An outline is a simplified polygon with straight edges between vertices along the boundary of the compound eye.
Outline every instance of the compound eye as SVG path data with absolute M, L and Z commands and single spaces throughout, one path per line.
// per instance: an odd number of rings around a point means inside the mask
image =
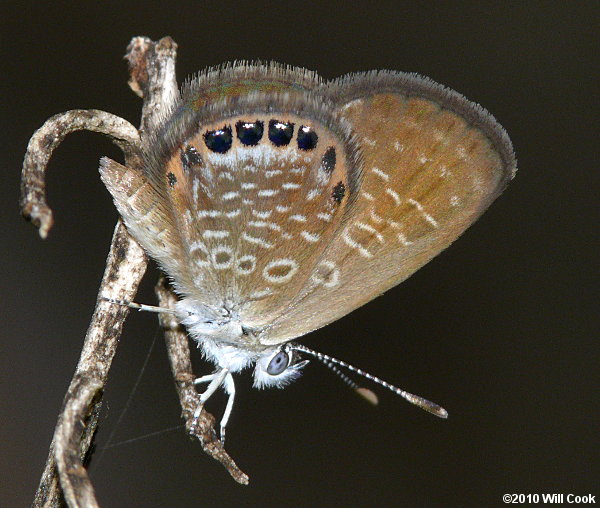
M 280 351 L 272 358 L 267 367 L 267 373 L 274 376 L 282 373 L 289 366 L 290 359 L 289 355 L 284 351 Z

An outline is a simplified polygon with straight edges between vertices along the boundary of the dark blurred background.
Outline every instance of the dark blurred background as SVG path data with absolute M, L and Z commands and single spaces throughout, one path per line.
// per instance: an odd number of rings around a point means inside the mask
M 246 378 L 238 386 L 238 398 L 228 432 L 227 449 L 251 477 L 250 487 L 239 486 L 180 429 L 106 450 L 92 460 L 91 473 L 102 506 L 502 506 L 502 493 L 600 493 L 598 486 L 598 171 L 597 84 L 598 42 L 596 2 L 463 2 L 459 4 L 379 2 L 191 2 L 97 3 L 3 2 L 0 8 L 2 127 L 1 243 L 2 272 L 0 505 L 28 506 L 36 490 L 63 396 L 72 375 L 94 303 L 117 213 L 96 172 L 102 154 L 122 161 L 119 151 L 98 134 L 74 133 L 57 149 L 48 170 L 48 197 L 57 221 L 47 240 L 41 241 L 33 227 L 20 218 L 17 204 L 20 167 L 29 136 L 52 114 L 75 108 L 99 108 L 138 123 L 141 101 L 129 90 L 123 53 L 132 35 L 171 36 L 179 44 L 177 70 L 179 80 L 205 67 L 236 59 L 271 59 L 316 70 L 325 78 L 370 69 L 417 71 L 453 88 L 487 107 L 508 130 L 517 151 L 520 172 L 505 193 L 459 241 L 403 284 L 341 320 L 302 339 L 306 345 L 341 358 L 448 408 L 451 417 L 444 422 L 379 389 L 380 407 L 370 407 L 319 365 L 310 365 L 302 379 L 283 391 L 254 392 Z M 180 424 L 179 409 L 162 340 L 159 336 L 139 387 L 113 438 L 119 442 Z M 97 443 L 101 449 L 115 427 L 157 329 L 154 314 L 133 314 L 127 323 L 109 381 Z M 156 270 L 149 270 L 137 301 L 153 304 Z M 219 416 L 225 400 L 216 396 L 209 406 Z M 208 370 L 197 357 L 197 373 Z

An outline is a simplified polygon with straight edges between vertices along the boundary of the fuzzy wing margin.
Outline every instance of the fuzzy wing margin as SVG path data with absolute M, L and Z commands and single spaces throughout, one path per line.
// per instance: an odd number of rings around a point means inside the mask
M 320 92 L 337 105 L 344 119 L 349 122 L 359 147 L 363 178 L 351 218 L 342 225 L 316 265 L 310 283 L 285 312 L 271 323 L 261 339 L 264 344 L 282 343 L 326 325 L 368 302 L 407 278 L 456 240 L 488 207 L 501 193 L 516 171 L 516 162 L 511 143 L 505 131 L 486 110 L 455 92 L 426 78 L 408 74 L 388 72 L 373 72 L 347 76 L 324 85 Z

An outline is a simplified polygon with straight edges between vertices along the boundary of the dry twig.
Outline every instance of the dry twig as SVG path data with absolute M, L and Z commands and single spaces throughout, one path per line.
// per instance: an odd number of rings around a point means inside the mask
M 224 449 L 214 430 L 214 416 L 204 411 L 203 416 L 195 421 L 194 414 L 196 409 L 200 403 L 200 398 L 193 384 L 195 377 L 192 372 L 187 336 L 184 330 L 173 315 L 162 313 L 159 318 L 164 330 L 167 348 L 173 376 L 175 381 L 182 411 L 182 416 L 186 423 L 186 428 L 191 435 L 199 439 L 205 452 L 223 464 L 235 480 L 242 484 L 247 484 L 249 480 L 247 475 L 241 471 Z M 175 296 L 164 277 L 160 278 L 155 290 L 161 307 L 173 308 L 176 301 Z
M 71 507 L 98 507 L 93 488 L 84 465 L 97 426 L 102 394 L 128 309 L 107 302 L 106 298 L 114 300 L 133 300 L 147 265 L 146 254 L 118 220 L 96 305 L 85 339 L 79 362 L 63 403 L 45 468 L 33 505 L 37 507 L 60 506 L 65 501 Z M 23 215 L 37 227 L 42 238 L 46 237 L 53 224 L 52 212 L 45 200 L 45 170 L 52 153 L 68 133 L 78 130 L 88 130 L 105 134 L 124 151 L 125 162 L 129 167 L 141 170 L 140 150 L 144 137 L 156 124 L 161 115 L 177 94 L 175 75 L 176 44 L 169 36 L 155 43 L 144 37 L 137 37 L 131 40 L 126 56 L 131 76 L 130 87 L 144 99 L 141 122 L 139 131 L 123 119 L 99 110 L 74 110 L 51 117 L 32 137 L 29 143 L 22 170 L 21 205 Z M 194 389 L 187 336 L 170 315 L 163 315 L 160 320 L 166 330 L 168 351 L 187 429 L 191 428 L 192 416 L 200 400 Z M 213 429 L 214 418 L 203 410 L 193 434 L 199 438 L 205 451 L 225 466 L 235 480 L 245 484 L 249 480 L 224 450 Z M 171 305 L 176 298 L 162 280 L 156 288 L 162 305 Z

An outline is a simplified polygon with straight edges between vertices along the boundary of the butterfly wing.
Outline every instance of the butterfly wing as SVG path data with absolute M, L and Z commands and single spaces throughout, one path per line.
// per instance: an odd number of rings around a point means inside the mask
M 324 85 L 319 92 L 335 104 L 343 120 L 349 122 L 360 152 L 361 180 L 347 220 L 339 224 L 334 237 L 315 264 L 307 283 L 285 311 L 272 321 L 261 337 L 263 344 L 275 344 L 295 338 L 336 320 L 403 281 L 457 239 L 485 210 L 502 191 L 517 169 L 510 140 L 503 129 L 487 111 L 458 94 L 431 81 L 414 75 L 386 72 L 373 72 L 345 77 Z
M 288 308 L 304 287 L 325 246 L 331 242 L 359 185 L 360 168 L 355 159 L 357 149 L 347 126 L 336 117 L 332 101 L 311 91 L 322 85 L 320 79 L 308 71 L 276 65 L 238 64 L 204 72 L 184 88 L 180 98 L 160 129 L 145 143 L 145 167 L 139 173 L 106 159 L 101 163 L 101 175 L 131 233 L 171 277 L 181 295 L 194 300 L 201 305 L 231 311 L 250 329 L 261 329 Z M 293 136 L 280 142 L 276 139 L 278 123 L 288 127 Z
M 114 202 L 129 232 L 142 246 L 151 257 L 157 261 L 171 278 L 184 285 L 191 283 L 192 275 L 186 265 L 178 262 L 185 254 L 178 234 L 176 218 L 173 214 L 162 188 L 153 184 L 144 172 L 130 168 L 108 158 L 102 157 L 99 170 L 102 180 L 113 197 Z
M 279 344 L 332 322 L 401 282 L 454 241 L 496 198 L 516 171 L 511 144 L 502 127 L 484 110 L 458 94 L 421 77 L 389 72 L 353 75 L 325 84 L 312 72 L 282 66 L 244 63 L 207 71 L 188 84 L 160 129 L 145 142 L 143 170 L 136 171 L 104 158 L 100 173 L 131 233 L 173 280 L 179 292 L 201 305 L 233 312 L 247 328 L 253 329 L 263 344 Z M 293 138 L 280 145 L 271 138 L 271 121 L 292 126 Z M 261 124 L 262 136 L 253 143 L 243 143 L 238 124 Z M 300 134 L 305 126 L 319 137 L 314 148 L 301 147 Z

